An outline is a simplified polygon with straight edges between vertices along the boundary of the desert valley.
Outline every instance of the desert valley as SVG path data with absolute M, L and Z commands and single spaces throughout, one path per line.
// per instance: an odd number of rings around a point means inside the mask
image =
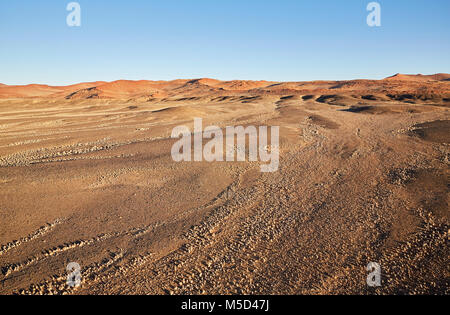
M 0 294 L 449 294 L 450 74 L 408 75 L 399 74 L 382 80 L 292 82 L 195 80 L 94 82 L 65 86 L 30 85 L 20 86 L 0 85 Z M 175 162 L 171 156 L 171 149 L 176 140 L 171 137 L 172 130 L 181 124 L 193 128 L 195 118 L 202 118 L 205 126 L 279 126 L 279 166 L 276 172 L 260 172 L 260 163 L 252 161 L 210 162 Z M 372 262 L 378 263 L 382 270 L 382 286 L 368 287 L 366 266 Z M 67 286 L 68 265 L 73 261 L 80 265 L 81 286 Z

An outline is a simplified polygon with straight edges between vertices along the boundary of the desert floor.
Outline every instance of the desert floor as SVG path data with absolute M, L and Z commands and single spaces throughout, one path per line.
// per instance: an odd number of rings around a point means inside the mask
M 437 88 L 444 87 L 447 94 L 438 99 L 423 99 L 413 96 L 386 96 L 389 90 L 372 96 L 336 88 L 314 86 L 310 95 L 291 86 L 273 90 L 278 84 L 260 82 L 249 88 L 217 88 L 218 83 L 190 81 L 156 91 L 152 97 L 122 97 L 93 93 L 91 87 L 68 93 L 63 97 L 4 97 L 0 102 L 0 294 L 408 294 L 449 294 L 449 268 L 450 110 L 448 92 L 449 82 L 434 82 Z M 260 173 L 260 162 L 173 162 L 170 152 L 175 140 L 170 137 L 173 127 L 181 125 L 192 126 L 195 117 L 203 118 L 204 126 L 280 126 L 280 168 L 276 173 Z M 66 285 L 66 265 L 75 261 L 81 266 L 82 284 L 78 289 Z M 375 261 L 382 266 L 382 287 L 368 288 L 366 265 Z M 258 90 L 265 84 L 271 89 Z

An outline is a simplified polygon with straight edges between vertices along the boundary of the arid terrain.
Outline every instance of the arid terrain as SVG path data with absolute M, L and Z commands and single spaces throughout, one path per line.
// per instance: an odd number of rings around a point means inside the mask
M 0 86 L 0 294 L 450 294 L 449 244 L 450 136 L 450 75 L 398 75 L 382 80 L 290 82 L 194 80 L 93 82 L 67 86 Z M 205 126 L 280 126 L 280 161 L 278 173 L 261 173 L 259 162 L 174 162 L 171 153 L 173 128 L 182 124 L 192 128 L 195 117 L 202 118 Z M 82 285 L 73 289 L 66 284 L 67 266 L 71 261 L 81 265 Z M 374 288 L 368 287 L 366 266 L 372 261 L 382 267 L 382 286 Z

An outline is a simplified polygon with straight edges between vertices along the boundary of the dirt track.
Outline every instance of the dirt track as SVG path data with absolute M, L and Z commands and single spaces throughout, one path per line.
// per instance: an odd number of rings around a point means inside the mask
M 294 94 L 285 87 L 276 93 L 234 92 L 229 96 L 222 90 L 200 90 L 183 89 L 184 97 L 122 100 L 82 98 L 54 99 L 0 99 L 0 294 L 48 294 L 404 294 L 449 293 L 449 211 L 450 109 L 445 95 L 437 101 L 394 97 L 362 97 L 346 91 L 324 97 L 320 95 Z M 169 137 L 174 126 L 192 125 L 194 117 L 204 117 L 204 125 L 257 125 L 280 126 L 280 167 L 278 173 L 259 173 L 260 163 L 239 163 L 173 162 L 170 153 L 174 140 Z M 367 288 L 365 268 L 370 261 L 380 263 L 383 273 L 381 288 Z M 83 284 L 78 290 L 66 286 L 66 265 L 76 261 L 82 268 Z

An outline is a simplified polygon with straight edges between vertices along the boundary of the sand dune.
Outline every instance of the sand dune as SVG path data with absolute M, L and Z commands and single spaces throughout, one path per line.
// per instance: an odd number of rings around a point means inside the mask
M 154 87 L 156 86 L 150 81 L 128 81 L 122 80 L 120 81 L 116 81 L 109 83 L 104 83 L 96 86 L 78 90 L 66 96 L 67 99 L 80 99 L 105 98 L 114 99 L 133 98 L 137 98 L 146 96 L 151 97 L 164 97 L 166 93 Z
M 248 81 L 238 80 L 234 80 L 232 81 L 220 82 L 222 83 L 216 85 L 226 90 L 237 91 L 244 91 L 259 88 L 268 86 L 274 83 L 275 82 L 261 81 Z
M 345 92 L 350 92 L 362 95 L 370 93 L 375 94 L 413 94 L 417 96 L 443 95 L 446 99 L 450 92 L 450 86 L 446 83 L 450 78 L 450 74 L 420 75 L 404 75 L 398 74 L 383 80 L 324 81 L 306 82 L 277 82 L 236 80 L 232 81 L 222 81 L 211 79 L 177 80 L 171 81 L 148 81 L 144 80 L 138 81 L 122 80 L 111 82 L 101 82 L 83 83 L 67 86 L 51 86 L 34 84 L 23 86 L 14 86 L 0 85 L 0 98 L 19 98 L 30 97 L 80 99 L 102 98 L 107 99 L 129 99 L 146 97 L 151 98 L 162 98 L 180 96 L 226 95 L 226 94 L 235 95 L 242 93 L 282 95 L 297 94 L 331 94 L 330 90 L 336 93 Z

